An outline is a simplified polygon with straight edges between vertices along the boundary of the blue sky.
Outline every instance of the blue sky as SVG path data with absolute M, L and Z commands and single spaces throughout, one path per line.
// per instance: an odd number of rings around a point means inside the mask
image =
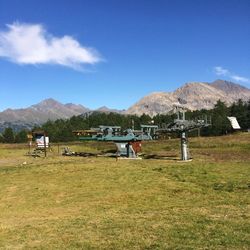
M 0 111 L 9 108 L 20 108 L 29 106 L 47 98 L 51 97 L 63 103 L 73 102 L 81 104 L 90 108 L 96 108 L 105 105 L 111 108 L 125 109 L 147 94 L 157 91 L 173 91 L 184 83 L 194 81 L 211 82 L 218 78 L 232 81 L 250 88 L 250 0 L 244 0 L 122 0 L 35 0 L 0 0 Z

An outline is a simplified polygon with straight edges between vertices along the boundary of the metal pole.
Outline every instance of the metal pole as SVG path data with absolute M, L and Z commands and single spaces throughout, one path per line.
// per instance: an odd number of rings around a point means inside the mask
M 188 160 L 187 140 L 185 131 L 181 133 L 181 159 L 184 161 Z
M 132 129 L 134 132 L 134 119 L 132 119 Z
M 183 122 L 185 119 L 185 112 L 187 112 L 183 109 L 182 113 L 183 111 L 183 118 L 182 116 L 183 120 L 182 118 Z

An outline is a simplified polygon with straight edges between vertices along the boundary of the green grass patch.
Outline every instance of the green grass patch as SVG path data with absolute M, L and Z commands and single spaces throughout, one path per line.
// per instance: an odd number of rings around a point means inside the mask
M 58 155 L 58 148 L 56 144 L 47 158 L 31 158 L 24 155 L 28 150 L 25 145 L 0 145 L 0 249 L 249 249 L 250 241 L 249 199 L 250 183 L 250 155 L 249 151 L 250 139 L 250 134 L 239 134 L 232 136 L 209 138 L 190 138 L 190 150 L 194 160 L 190 162 L 183 163 L 176 160 L 179 156 L 179 139 L 143 143 L 143 157 L 153 154 L 160 157 L 133 161 L 104 157 L 65 157 Z M 89 142 L 81 144 L 69 145 L 73 151 L 83 151 L 100 153 L 115 150 L 114 145 L 104 143 Z M 59 150 L 65 145 L 59 145 Z

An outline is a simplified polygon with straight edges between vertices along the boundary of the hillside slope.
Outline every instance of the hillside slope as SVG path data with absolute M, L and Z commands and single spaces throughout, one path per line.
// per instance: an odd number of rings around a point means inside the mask
M 240 85 L 230 82 L 221 80 L 217 80 L 212 83 L 195 82 L 187 83 L 173 92 L 161 92 L 153 93 L 143 98 L 129 108 L 126 112 L 128 114 L 134 114 L 141 115 L 144 113 L 153 116 L 157 114 L 162 114 L 167 113 L 171 110 L 177 105 L 181 105 L 191 110 L 210 109 L 214 107 L 214 105 L 219 99 L 229 105 L 238 100 L 239 99 L 246 101 L 250 100 L 250 90 Z

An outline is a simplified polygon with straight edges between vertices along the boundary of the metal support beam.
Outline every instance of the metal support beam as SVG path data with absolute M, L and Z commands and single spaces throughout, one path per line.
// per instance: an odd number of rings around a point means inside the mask
M 181 135 L 181 158 L 184 162 L 185 161 L 189 160 L 188 147 L 187 139 L 186 136 L 186 132 L 182 132 Z

